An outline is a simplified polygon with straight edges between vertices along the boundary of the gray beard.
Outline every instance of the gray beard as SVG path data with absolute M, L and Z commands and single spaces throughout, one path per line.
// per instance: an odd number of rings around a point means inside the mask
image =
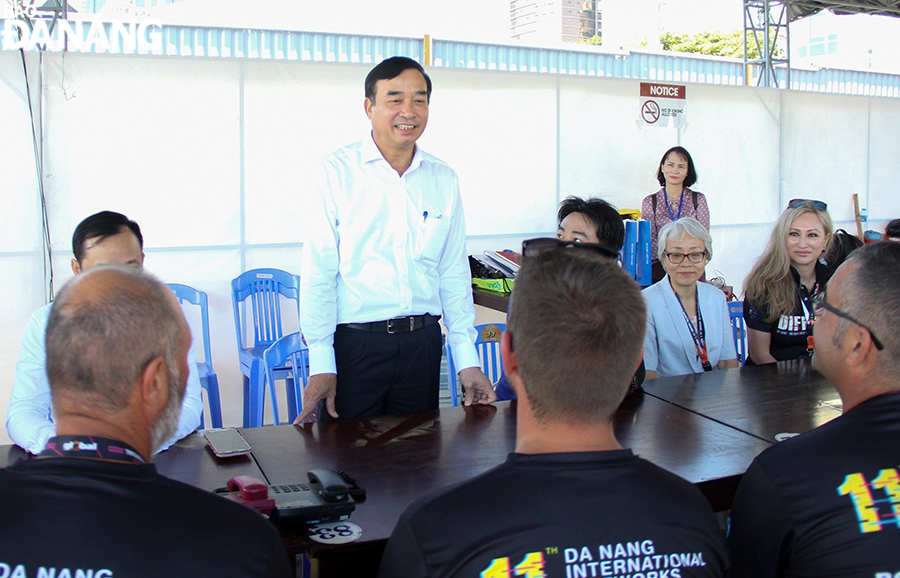
M 182 408 L 182 403 L 185 390 L 185 381 L 181 380 L 177 366 L 168 359 L 167 364 L 170 376 L 169 385 L 169 402 L 161 417 L 154 425 L 151 431 L 151 453 L 156 454 L 159 449 L 176 431 L 179 421 Z

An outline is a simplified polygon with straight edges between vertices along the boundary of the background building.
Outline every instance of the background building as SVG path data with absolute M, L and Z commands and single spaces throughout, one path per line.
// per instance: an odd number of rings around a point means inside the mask
M 601 5 L 604 0 L 510 0 L 510 37 L 531 44 L 552 44 L 560 42 L 575 42 L 601 36 L 602 29 L 601 16 Z
M 838 15 L 825 11 L 791 23 L 791 65 L 796 68 L 829 68 L 894 73 L 900 73 L 900 61 L 896 58 L 900 47 L 900 19 L 866 15 Z

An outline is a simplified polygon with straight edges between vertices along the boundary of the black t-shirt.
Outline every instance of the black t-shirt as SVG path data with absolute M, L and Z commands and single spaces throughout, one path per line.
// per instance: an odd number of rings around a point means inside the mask
M 534 455 L 511 454 L 504 464 L 469 481 L 440 490 L 413 503 L 401 517 L 387 545 L 379 574 L 379 578 L 415 578 L 460 576 L 494 578 L 541 576 L 563 578 L 574 576 L 632 576 L 682 578 L 723 575 L 727 568 L 724 540 L 709 505 L 697 489 L 684 480 L 632 454 L 630 450 L 600 452 Z
M 798 272 L 791 266 L 791 273 L 796 285 L 799 299 L 795 301 L 795 306 L 790 315 L 782 315 L 778 320 L 771 322 L 764 321 L 769 314 L 768 303 L 755 304 L 744 300 L 744 319 L 747 326 L 752 329 L 771 334 L 770 353 L 778 361 L 796 359 L 806 354 L 808 349 L 808 336 L 813 331 L 809 320 L 813 315 L 811 301 L 813 296 L 822 290 L 833 272 L 830 268 L 817 262 L 815 267 L 816 279 L 816 286 L 811 293 L 801 284 Z M 754 364 L 751 358 L 747 363 Z
M 732 576 L 757 578 L 814 576 L 821 577 L 863 578 L 894 577 L 900 570 L 900 482 L 900 393 L 877 396 L 855 407 L 842 416 L 809 432 L 768 449 L 758 456 L 743 477 L 734 500 L 729 540 L 732 556 Z
M 90 576 L 94 578 L 255 577 L 287 577 L 291 575 L 284 548 L 276 529 L 255 511 L 215 495 L 159 475 L 152 464 L 135 465 L 74 458 L 43 458 L 20 462 L 0 472 L 0 568 L 7 564 L 12 577 L 21 564 L 24 576 L 48 576 Z

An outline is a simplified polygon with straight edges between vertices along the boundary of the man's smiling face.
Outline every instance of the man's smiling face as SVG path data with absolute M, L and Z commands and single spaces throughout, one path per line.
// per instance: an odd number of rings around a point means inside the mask
M 376 85 L 376 94 L 375 101 L 366 98 L 365 105 L 366 113 L 372 124 L 375 143 L 385 157 L 396 156 L 415 146 L 415 143 L 424 131 L 428 118 L 429 107 L 426 80 L 420 72 L 414 69 L 407 69 L 393 79 L 379 80 Z

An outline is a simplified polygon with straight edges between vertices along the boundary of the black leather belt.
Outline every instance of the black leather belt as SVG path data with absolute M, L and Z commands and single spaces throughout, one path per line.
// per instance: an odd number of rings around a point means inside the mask
M 428 314 L 396 318 L 384 321 L 365 323 L 358 323 L 341 324 L 337 327 L 360 331 L 391 334 L 404 333 L 418 330 L 437 323 L 440 317 Z

